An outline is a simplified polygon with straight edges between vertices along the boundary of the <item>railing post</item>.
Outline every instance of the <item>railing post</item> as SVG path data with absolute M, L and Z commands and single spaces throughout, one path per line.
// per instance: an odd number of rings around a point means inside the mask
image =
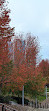
M 41 103 L 40 104 L 40 108 L 42 108 Z
M 4 111 L 4 105 L 2 105 L 2 111 Z
M 45 109 L 46 107 L 46 102 L 45 104 Z
M 35 100 L 35 104 L 36 106 L 35 107 L 37 108 L 37 97 Z
M 47 107 L 48 109 L 48 105 L 47 103 Z

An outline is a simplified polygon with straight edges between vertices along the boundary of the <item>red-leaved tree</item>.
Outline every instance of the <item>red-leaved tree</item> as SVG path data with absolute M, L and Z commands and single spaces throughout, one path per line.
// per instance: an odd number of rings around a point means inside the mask
M 49 84 L 49 60 L 42 60 L 39 64 L 40 71 L 42 72 L 43 76 L 43 78 L 44 76 Z
M 45 82 L 43 78 L 42 74 L 40 74 L 40 70 L 36 67 L 37 60 L 36 62 L 37 58 L 37 57 L 39 50 L 38 43 L 36 37 L 32 37 L 31 35 L 28 35 L 28 38 L 25 40 L 24 41 L 21 37 L 20 39 L 19 36 L 14 40 L 13 51 L 13 62 L 14 66 L 13 67 L 12 74 L 9 78 L 9 84 L 7 84 L 9 89 L 11 88 L 11 89 L 14 93 L 17 89 L 18 92 L 18 90 L 22 90 L 23 84 L 25 87 L 26 90 L 26 87 L 29 87 L 29 89 L 36 91 L 36 89 L 39 93 L 40 91 L 40 89 L 41 91 L 42 92 L 44 87 Z M 41 90 L 41 89 L 41 87 L 43 89 Z M 29 86 L 30 84 L 30 87 Z
M 11 44 L 11 38 L 12 38 L 12 36 L 14 36 L 14 28 L 11 28 L 10 25 L 9 25 L 10 21 L 11 21 L 9 17 L 10 10 L 8 10 L 8 8 L 5 6 L 5 3 L 6 1 L 5 0 L 2 0 L 0 1 L 0 81 L 1 81 L 1 86 L 3 85 L 5 80 L 7 79 L 7 74 L 9 76 L 9 73 L 11 73 L 8 71 L 10 67 L 8 67 L 8 64 L 10 63 L 11 60 L 11 51 L 10 51 L 10 45 L 9 44 Z M 7 68 L 8 67 L 8 68 Z M 5 78 L 6 78 L 6 79 Z

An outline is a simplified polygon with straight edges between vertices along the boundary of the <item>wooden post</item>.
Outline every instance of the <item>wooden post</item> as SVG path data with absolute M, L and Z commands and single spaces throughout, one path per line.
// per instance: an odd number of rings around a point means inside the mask
M 2 105 L 2 111 L 4 111 L 4 105 Z
M 47 85 L 46 87 L 46 100 L 47 98 Z
M 41 102 L 40 104 L 40 108 L 42 108 Z
M 36 109 L 37 107 L 37 97 L 35 101 L 36 105 Z
M 45 104 L 45 109 L 46 107 L 46 102 Z
M 22 106 L 24 106 L 24 87 L 23 85 L 22 94 Z

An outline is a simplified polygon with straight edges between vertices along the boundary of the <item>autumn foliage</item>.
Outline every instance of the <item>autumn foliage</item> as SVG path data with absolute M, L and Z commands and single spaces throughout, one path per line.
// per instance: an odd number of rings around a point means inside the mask
M 45 77 L 47 81 L 48 84 L 49 82 L 49 60 L 47 58 L 46 60 L 42 60 L 39 64 L 40 71 L 42 72 L 44 78 Z
M 44 67 L 48 66 L 49 69 L 48 63 L 47 65 L 47 61 L 46 63 L 42 62 L 38 65 L 40 66 L 37 66 L 37 59 L 39 51 L 38 40 L 38 39 L 30 34 L 27 34 L 26 37 L 25 41 L 22 37 L 22 36 L 19 35 L 14 37 L 16 38 L 12 41 L 11 40 L 14 35 L 14 28 L 11 28 L 9 24 L 10 23 L 10 19 L 9 16 L 10 10 L 8 10 L 8 9 L 4 7 L 5 0 L 1 0 L 0 5 L 1 14 L 0 19 L 0 87 L 3 88 L 1 89 L 5 91 L 6 88 L 6 93 L 8 90 L 8 93 L 11 89 L 12 92 L 18 91 L 22 91 L 22 87 L 25 86 L 25 90 L 29 89 L 28 90 L 29 92 L 29 90 L 33 91 L 42 92 L 44 88 L 44 86 L 46 82 L 43 75 L 44 75 L 43 71 Z M 47 72 L 47 67 L 46 70 Z M 42 64 L 44 63 L 44 65 Z M 47 74 L 48 76 L 48 73 Z
M 8 85 L 8 89 L 12 88 L 11 89 L 13 93 L 14 92 L 17 90 L 17 91 L 20 90 L 21 91 L 24 84 L 26 90 L 30 91 L 29 90 L 33 91 L 42 92 L 44 90 L 44 86 L 46 83 L 45 79 L 44 79 L 40 69 L 38 66 L 36 66 L 37 61 L 36 61 L 39 49 L 38 50 L 37 40 L 36 42 L 36 37 L 32 37 L 31 35 L 28 35 L 28 38 L 25 40 L 21 39 L 21 37 L 20 39 L 18 35 L 18 38 L 17 38 L 13 41 L 14 43 L 12 55 L 13 55 L 13 66 L 12 73 L 10 77 L 11 78 L 8 78 L 9 81 L 7 85 Z M 26 88 L 27 86 L 27 89 Z
M 5 1 L 6 0 L 1 0 L 0 3 L 0 76 L 1 88 L 2 86 L 3 85 L 5 80 L 7 79 L 7 75 L 9 74 L 9 71 L 10 65 L 8 69 L 8 66 L 11 60 L 11 52 L 9 51 L 10 49 L 10 45 L 9 45 L 11 41 L 12 36 L 14 36 L 14 32 L 13 29 L 15 28 L 11 28 L 9 24 L 10 20 L 9 16 L 10 10 L 9 11 L 6 7 L 5 9 L 5 3 L 4 5 Z

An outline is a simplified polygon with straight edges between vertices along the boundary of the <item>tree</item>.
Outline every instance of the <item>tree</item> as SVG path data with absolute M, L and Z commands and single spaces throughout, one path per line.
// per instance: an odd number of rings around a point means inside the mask
M 44 76 L 49 84 L 49 60 L 42 60 L 39 64 L 40 71 L 42 72 L 43 76 L 43 78 Z
M 37 96 L 39 94 L 43 93 L 44 91 L 45 86 L 46 82 L 46 80 L 43 76 L 38 66 L 33 70 L 31 71 L 32 73 L 29 74 L 29 77 L 27 83 L 26 81 L 25 89 L 25 93 L 28 93 L 32 96 Z M 30 70 L 29 68 L 28 72 L 30 72 Z M 32 72 L 32 71 L 33 71 L 34 72 Z
M 9 17 L 10 10 L 8 10 L 8 9 L 5 5 L 6 1 L 5 0 L 1 0 L 0 3 L 0 80 L 2 83 L 3 85 L 4 83 L 5 76 L 7 80 L 7 77 L 10 75 L 8 75 L 10 72 L 7 73 L 7 71 L 8 71 L 10 67 L 7 68 L 7 67 L 11 60 L 11 53 L 9 44 L 11 44 L 11 39 L 13 35 L 14 37 L 14 28 L 11 28 L 9 24 L 11 20 Z
M 39 52 L 39 48 L 38 39 L 37 38 L 33 36 L 33 37 L 29 34 L 27 34 L 26 47 L 26 56 L 27 64 L 30 65 L 35 66 L 36 68 L 37 61 L 37 57 Z
M 14 53 L 14 59 L 13 57 L 14 61 L 13 60 L 14 64 L 13 71 L 12 75 L 9 80 L 11 90 L 14 92 L 16 91 L 14 90 L 18 90 L 19 91 L 20 90 L 21 91 L 24 84 L 25 87 L 28 83 L 29 85 L 29 81 L 32 85 L 28 88 L 32 88 L 30 89 L 34 90 L 33 87 L 34 86 L 36 91 L 36 88 L 34 84 L 36 80 L 37 83 L 37 78 L 38 72 L 34 70 L 36 70 L 36 65 L 37 61 L 36 63 L 37 56 L 39 51 L 36 37 L 32 37 L 31 35 L 29 36 L 28 34 L 28 38 L 25 40 L 24 41 L 21 37 L 20 39 L 19 36 L 14 40 L 14 47 L 12 48 L 14 48 L 13 52 L 14 50 L 13 55 Z M 34 79 L 35 76 L 35 80 Z M 42 85 L 42 82 L 41 83 Z M 36 85 L 37 87 L 37 84 Z
M 26 68 L 25 67 L 25 51 L 24 47 L 25 41 L 22 40 L 18 38 L 17 37 L 15 41 L 14 39 L 14 44 L 13 49 L 14 47 L 13 52 L 12 56 L 13 55 L 14 55 L 13 58 L 13 62 L 14 66 L 13 67 L 13 71 L 12 75 L 10 79 L 10 87 L 12 91 L 18 90 L 22 90 L 22 86 L 24 85 L 26 77 L 24 76 L 26 75 L 25 72 Z M 11 81 L 12 81 L 12 82 L 11 83 Z

